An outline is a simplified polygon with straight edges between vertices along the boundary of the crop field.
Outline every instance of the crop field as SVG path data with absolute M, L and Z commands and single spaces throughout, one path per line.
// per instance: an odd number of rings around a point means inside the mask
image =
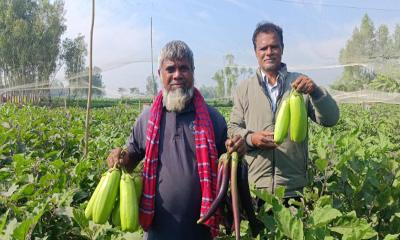
M 102 174 L 107 169 L 106 158 L 111 148 L 124 145 L 133 124 L 139 113 L 138 107 L 122 104 L 112 107 L 92 109 L 91 133 L 88 157 L 83 158 L 83 146 L 85 110 L 81 108 L 56 108 L 7 105 L 0 105 L 0 239 L 106 239 L 141 239 L 142 232 L 124 233 L 109 224 L 99 225 L 85 219 L 84 209 Z M 310 122 L 309 137 L 309 176 L 310 186 L 304 192 L 304 201 L 292 203 L 299 207 L 292 209 L 284 208 L 281 199 L 285 189 L 281 189 L 274 195 L 256 191 L 252 192 L 267 202 L 258 216 L 267 227 L 258 239 L 398 239 L 400 235 L 400 109 L 398 105 L 378 104 L 367 105 L 357 104 L 340 105 L 341 117 L 339 122 L 334 128 L 324 128 Z M 241 227 L 242 239 L 251 239 L 247 223 L 243 221 Z M 222 105 L 219 109 L 228 121 L 230 108 Z M 224 236 L 220 239 L 233 239 L 233 236 Z

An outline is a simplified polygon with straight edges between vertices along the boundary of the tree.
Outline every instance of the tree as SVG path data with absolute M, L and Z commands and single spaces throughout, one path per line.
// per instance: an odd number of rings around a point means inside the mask
M 376 35 L 376 57 L 385 59 L 389 59 L 392 56 L 393 52 L 393 44 L 392 40 L 389 35 L 389 30 L 387 26 L 385 25 L 381 25 L 378 29 Z
M 146 94 L 153 96 L 156 96 L 158 91 L 158 87 L 157 80 L 158 82 L 157 78 L 152 79 L 154 78 L 152 76 L 148 76 L 146 79 Z
M 374 54 L 376 46 L 375 40 L 374 29 L 374 25 L 366 13 L 362 19 L 360 28 L 356 27 L 353 31 L 351 39 L 347 41 L 346 46 L 340 51 L 339 60 L 340 64 L 359 63 L 367 62 L 371 59 L 375 57 Z M 340 90 L 351 91 L 361 89 L 363 88 L 375 77 L 373 72 L 370 71 L 361 66 L 345 66 L 341 78 L 331 87 Z
M 199 90 L 204 98 L 207 99 L 211 99 L 216 97 L 216 87 L 212 86 L 208 86 L 202 85 Z
M 362 20 L 360 28 L 356 27 L 353 32 L 351 39 L 347 41 L 346 47 L 340 51 L 339 61 L 341 64 L 356 63 L 361 61 L 365 61 L 373 57 L 375 50 L 375 42 L 374 27 L 373 23 L 367 14 L 365 14 Z
M 341 50 L 339 60 L 341 64 L 354 63 L 361 61 L 366 61 L 369 59 L 374 57 L 376 46 L 374 30 L 374 26 L 373 23 L 367 14 L 365 14 L 362 20 L 360 28 L 354 27 L 353 34 L 351 38 L 347 43 L 345 48 Z
M 129 90 L 130 94 L 134 97 L 140 94 L 139 88 L 135 87 L 131 87 L 133 88 L 129 88 Z
M 71 89 L 71 93 L 76 96 L 77 95 L 82 96 L 86 95 L 85 83 L 87 80 L 87 70 L 85 70 L 85 60 L 87 52 L 86 44 L 84 40 L 84 36 L 79 34 L 75 39 L 71 39 L 67 38 L 63 41 L 62 46 L 62 52 L 61 57 L 65 64 L 65 74 L 68 80 L 69 86 Z
M 339 60 L 340 64 L 357 63 L 363 63 L 368 65 L 368 67 L 358 65 L 354 66 L 346 66 L 340 79 L 333 84 L 332 88 L 347 91 L 353 91 L 363 89 L 371 89 L 389 91 L 400 91 L 395 89 L 399 88 L 400 71 L 398 67 L 398 63 L 394 60 L 400 58 L 400 27 L 397 23 L 393 36 L 391 36 L 387 25 L 381 25 L 375 32 L 373 22 L 366 14 L 363 18 L 359 29 L 355 27 L 351 39 L 347 41 L 346 46 L 341 50 Z
M 59 47 L 61 40 L 61 36 L 67 27 L 64 24 L 65 20 L 63 16 L 64 12 L 64 3 L 60 0 L 56 0 L 51 2 L 44 0 L 39 1 L 27 0 L 0 0 L 0 7 L 1 11 L 0 18 L 0 69 L 2 85 L 6 87 L 22 86 L 29 87 L 35 86 L 43 88 L 50 85 L 51 77 L 55 72 L 59 56 Z
M 118 87 L 118 92 L 121 96 L 121 98 L 124 98 L 128 90 L 125 88 L 120 87 L 119 89 Z
M 219 70 L 214 74 L 215 75 L 211 78 L 217 82 L 216 93 L 216 97 L 224 97 L 225 95 L 225 81 L 224 74 L 223 70 Z
M 227 54 L 225 57 L 226 62 L 226 66 L 224 68 L 224 75 L 226 79 L 226 95 L 224 96 L 231 96 L 232 88 L 236 86 L 237 84 L 237 79 L 239 75 L 239 69 L 237 65 L 237 64 L 234 63 L 234 56 L 231 54 Z
M 104 97 L 105 95 L 105 87 L 103 83 L 102 76 L 101 72 L 103 71 L 99 68 L 100 67 L 94 66 L 93 70 L 92 83 L 92 91 L 93 97 L 100 98 Z M 85 70 L 87 72 L 86 76 L 84 76 L 83 81 L 86 87 L 88 87 L 89 77 L 88 75 L 89 69 L 87 66 Z M 87 88 L 85 88 L 85 95 L 82 97 L 86 97 L 88 92 Z
M 234 62 L 234 56 L 231 54 L 227 54 L 224 58 L 226 63 L 223 69 L 217 71 L 212 78 L 214 80 L 217 82 L 216 97 L 230 97 L 234 88 L 235 88 L 239 79 L 243 79 L 248 77 L 248 76 L 253 74 L 252 68 L 240 67 Z
M 393 49 L 394 55 L 393 57 L 398 59 L 399 57 L 400 59 L 400 24 L 396 24 L 395 30 L 393 36 Z
M 373 56 L 375 52 L 375 36 L 374 31 L 375 31 L 373 22 L 372 21 L 367 14 L 365 14 L 362 20 L 360 28 L 359 37 L 356 38 L 357 42 L 359 42 L 360 51 L 361 57 L 369 57 L 369 58 Z

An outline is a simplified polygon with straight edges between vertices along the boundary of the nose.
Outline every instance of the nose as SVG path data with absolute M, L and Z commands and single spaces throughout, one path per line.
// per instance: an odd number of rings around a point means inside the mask
M 273 54 L 272 53 L 272 48 L 270 47 L 269 46 L 266 50 L 266 54 L 269 55 Z
M 181 78 L 182 73 L 183 72 L 178 69 L 176 69 L 176 70 L 173 74 L 174 79 L 178 79 Z

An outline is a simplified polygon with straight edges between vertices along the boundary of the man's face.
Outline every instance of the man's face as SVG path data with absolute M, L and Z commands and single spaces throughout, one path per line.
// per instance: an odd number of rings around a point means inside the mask
M 167 110 L 170 111 L 180 112 L 185 108 L 192 98 L 193 96 L 194 72 L 188 60 L 184 59 L 179 60 L 164 60 L 161 67 L 158 71 L 160 77 L 163 85 L 163 103 Z
M 255 53 L 260 67 L 265 73 L 270 72 L 277 72 L 280 68 L 283 51 L 279 38 L 275 32 L 270 32 L 266 33 L 262 32 L 257 35 L 255 43 L 256 45 Z
M 158 71 L 160 77 L 162 81 L 163 87 L 168 91 L 173 91 L 180 88 L 186 90 L 193 87 L 194 79 L 194 71 L 191 67 L 190 63 L 187 59 L 171 60 L 165 59 Z

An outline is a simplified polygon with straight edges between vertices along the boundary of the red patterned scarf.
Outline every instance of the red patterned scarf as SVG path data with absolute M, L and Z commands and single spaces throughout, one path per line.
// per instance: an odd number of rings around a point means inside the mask
M 198 171 L 202 193 L 200 217 L 206 214 L 210 207 L 216 195 L 216 183 L 217 161 L 218 155 L 215 142 L 214 129 L 204 99 L 196 88 L 194 90 L 194 103 L 195 111 L 194 132 L 196 151 L 196 156 Z M 162 92 L 160 92 L 153 103 L 147 128 L 146 141 L 146 147 L 143 174 L 143 192 L 140 205 L 140 214 L 139 219 L 141 225 L 146 232 L 150 229 L 154 214 L 154 207 L 157 178 L 158 150 L 159 142 L 159 129 L 163 106 L 163 100 Z M 205 224 L 210 227 L 213 238 L 218 235 L 218 225 L 220 217 L 217 211 L 218 215 L 210 218 Z

